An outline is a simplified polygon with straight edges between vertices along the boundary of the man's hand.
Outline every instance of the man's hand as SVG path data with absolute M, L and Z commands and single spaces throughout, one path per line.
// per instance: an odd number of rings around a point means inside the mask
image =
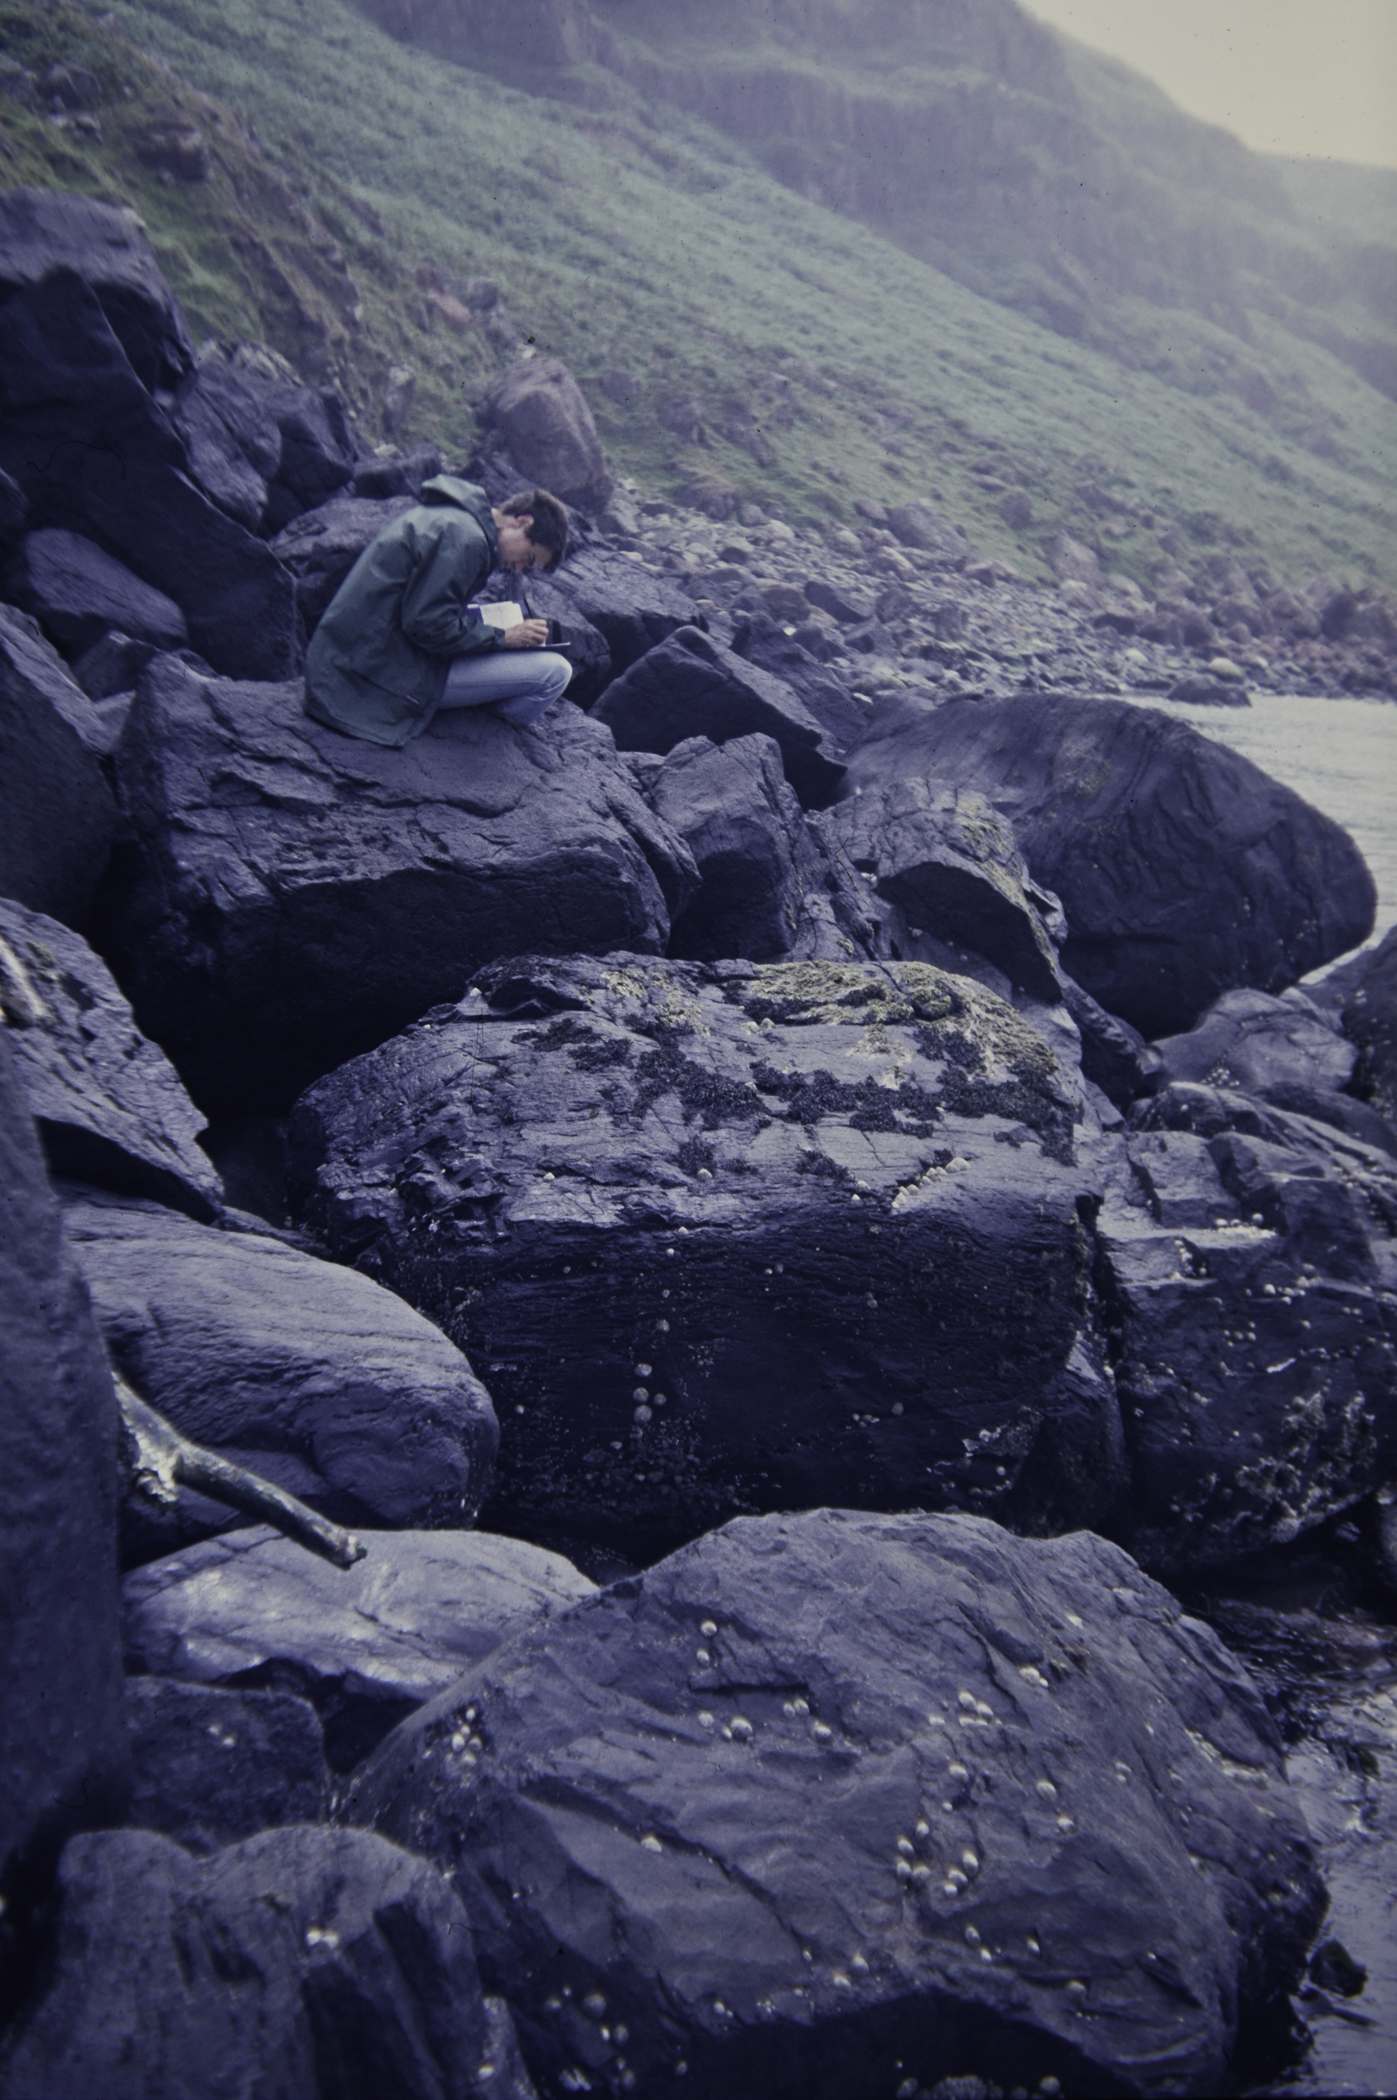
M 548 638 L 548 620 L 541 618 L 529 618 L 503 630 L 503 646 L 512 649 L 535 648 L 544 647 Z

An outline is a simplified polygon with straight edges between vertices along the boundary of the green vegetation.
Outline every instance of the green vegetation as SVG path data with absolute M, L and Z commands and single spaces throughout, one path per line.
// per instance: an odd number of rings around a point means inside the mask
M 583 65 L 543 98 L 397 43 L 339 0 L 126 0 L 109 29 L 72 7 L 0 0 L 3 49 L 27 65 L 69 55 L 103 79 L 100 140 L 0 102 L 4 180 L 67 185 L 134 203 L 197 332 L 263 336 L 302 366 L 337 376 L 372 428 L 389 363 L 409 363 L 419 375 L 413 428 L 462 453 L 473 439 L 472 400 L 499 357 L 478 326 L 455 335 L 417 286 L 424 263 L 451 279 L 492 276 L 526 338 L 579 373 L 614 465 L 652 488 L 725 487 L 795 518 L 851 515 L 854 497 L 932 496 L 986 550 L 1036 572 L 1043 538 L 1058 525 L 1100 544 L 1112 564 L 1145 577 L 1171 520 L 1198 546 L 1237 547 L 1291 574 L 1318 564 L 1397 583 L 1397 436 L 1391 404 L 1331 351 L 1294 333 L 1273 313 L 1250 316 L 1251 342 L 1195 313 L 1121 299 L 1124 334 L 1155 346 L 1148 359 L 1066 340 L 776 181 L 742 145 L 672 108 L 650 106 L 612 72 Z M 214 172 L 208 184 L 163 183 L 135 157 L 139 126 L 161 102 L 185 108 L 208 137 Z M 1011 531 L 984 480 L 992 468 L 1031 497 L 1032 523 Z M 1093 481 L 1131 507 L 1103 520 L 1075 490 Z M 685 444 L 674 404 L 700 401 L 704 442 Z

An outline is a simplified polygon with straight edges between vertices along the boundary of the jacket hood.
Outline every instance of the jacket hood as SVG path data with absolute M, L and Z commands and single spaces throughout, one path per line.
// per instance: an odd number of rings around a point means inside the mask
M 420 491 L 420 502 L 429 505 L 451 505 L 467 511 L 484 523 L 492 523 L 490 502 L 485 490 L 480 486 L 448 473 L 442 473 L 423 482 Z

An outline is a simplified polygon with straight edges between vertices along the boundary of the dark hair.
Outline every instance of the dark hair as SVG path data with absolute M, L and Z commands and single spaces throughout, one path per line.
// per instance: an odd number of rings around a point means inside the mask
M 499 505 L 501 516 L 515 518 L 530 516 L 532 520 L 527 536 L 533 545 L 546 549 L 551 557 L 548 566 L 549 571 L 555 570 L 567 554 L 569 543 L 569 522 L 566 507 L 558 498 L 540 488 L 517 494 Z

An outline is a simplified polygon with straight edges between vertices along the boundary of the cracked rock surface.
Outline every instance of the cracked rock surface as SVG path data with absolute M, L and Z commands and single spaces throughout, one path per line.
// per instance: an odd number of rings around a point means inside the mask
M 490 966 L 463 1001 L 313 1087 L 299 1103 L 292 1129 L 307 1213 L 333 1250 L 418 1304 L 473 1356 L 499 1404 L 504 1433 L 490 1521 L 551 1538 L 626 1538 L 631 1555 L 657 1551 L 741 1509 L 827 1502 L 969 1506 L 1039 1524 L 1060 1507 L 1080 1523 L 1105 1512 L 1119 1487 L 1117 1405 L 1091 1326 L 1090 1247 L 1082 1224 L 1093 1181 L 1072 1159 L 1075 1077 L 1015 1009 L 976 982 L 916 963 L 685 964 L 618 954 L 601 960 L 528 957 Z
M 137 1029 L 129 1006 L 100 957 L 77 935 L 53 919 L 0 899 L 0 1010 L 52 1172 L 167 1204 L 203 1221 L 213 1218 L 222 1202 L 220 1179 L 196 1141 L 205 1124 L 162 1050 Z
M 400 752 L 342 736 L 303 715 L 300 687 L 211 681 L 164 657 L 145 671 L 115 758 L 125 818 L 122 841 L 104 899 L 102 945 L 144 1028 L 161 1042 L 208 1114 L 283 1110 L 312 1078 L 405 1025 L 439 1000 L 459 998 L 472 971 L 495 956 L 538 945 L 554 951 L 659 950 L 697 882 L 691 856 L 645 805 L 606 731 L 570 706 L 556 705 L 540 729 L 520 730 L 487 710 L 456 711 Z
M 363 1276 L 300 1251 L 269 1234 L 220 1231 L 147 1203 L 77 1192 L 65 1210 L 65 1235 L 90 1290 L 97 1321 L 114 1362 L 140 1394 L 186 1436 L 214 1448 L 342 1521 L 453 1526 L 471 1523 L 487 1486 L 498 1433 L 490 1396 L 452 1343 L 410 1307 Z M 208 1530 L 222 1515 L 218 1504 L 201 1502 Z
M 128 1667 L 201 1685 L 275 1685 L 310 1698 L 325 1722 L 330 1762 L 345 1769 L 416 1706 L 436 1695 L 520 1628 L 591 1593 L 595 1586 L 563 1557 L 520 1541 L 477 1531 L 358 1533 L 367 1555 L 347 1571 L 334 1568 L 264 1527 L 250 1527 L 207 1540 L 129 1573 L 122 1586 L 123 1637 Z
M 389 1739 L 353 1785 L 349 1814 L 424 1851 L 450 1873 L 471 1914 L 483 1977 L 512 2003 L 529 2065 L 546 2093 L 660 2091 L 681 2074 L 685 2092 L 864 2100 L 951 2075 L 1031 2088 L 1053 2076 L 1071 2093 L 1162 2094 L 1217 2091 L 1243 2014 L 1263 2004 L 1296 1967 L 1324 1902 L 1299 1813 L 1287 1797 L 1278 1737 L 1258 1693 L 1224 1648 L 1116 1548 L 1091 1535 L 1029 1542 L 970 1517 L 889 1517 L 828 1510 L 734 1522 L 509 1643 Z

